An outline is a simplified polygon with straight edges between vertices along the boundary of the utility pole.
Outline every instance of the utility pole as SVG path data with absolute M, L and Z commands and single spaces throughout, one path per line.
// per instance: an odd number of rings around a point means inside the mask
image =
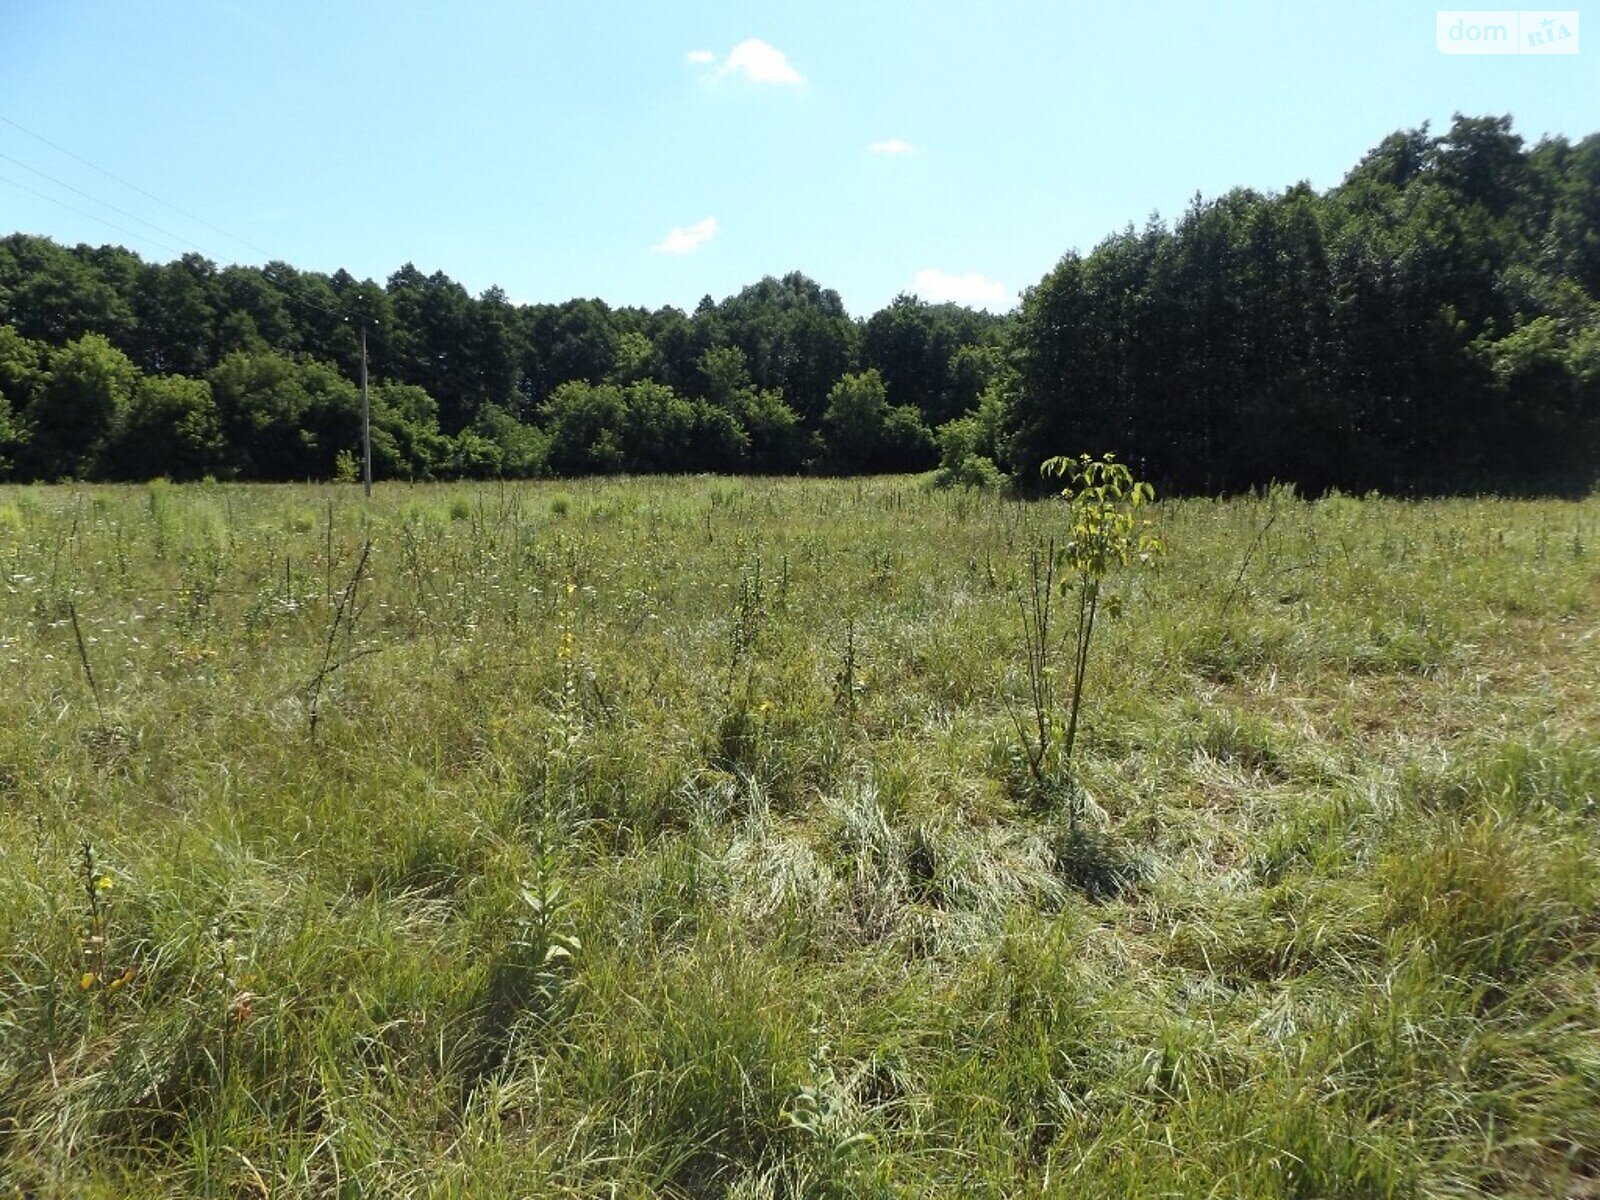
M 360 329 L 360 346 L 361 358 L 360 379 L 362 410 L 363 479 L 365 497 L 370 500 L 372 489 L 372 464 L 367 351 L 366 322 L 363 317 Z

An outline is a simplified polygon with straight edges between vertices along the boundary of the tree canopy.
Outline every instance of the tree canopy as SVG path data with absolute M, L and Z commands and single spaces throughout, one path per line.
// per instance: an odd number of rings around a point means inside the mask
M 1585 490 L 1600 476 L 1600 400 L 1589 365 L 1600 324 L 1592 257 L 1600 208 L 1600 135 L 1573 145 L 1555 138 L 1527 150 L 1506 118 L 1460 118 L 1437 138 L 1424 128 L 1387 137 L 1335 187 L 1320 195 L 1303 185 L 1273 196 L 1240 189 L 1191 207 L 1170 227 L 1157 223 L 1109 237 L 1087 255 L 1069 254 L 1025 298 L 1012 342 L 1019 383 L 1009 399 L 1007 451 L 1020 478 L 1056 452 L 1090 449 L 1116 452 L 1165 490 L 1225 492 L 1285 480 L 1312 491 L 1382 489 L 1396 492 Z
M 494 287 L 477 296 L 446 275 L 404 264 L 381 283 L 269 264 L 219 267 L 198 254 L 153 264 L 118 246 L 65 246 L 21 233 L 0 239 L 0 477 L 38 479 L 208 475 L 260 480 L 328 477 L 359 437 L 359 330 L 365 326 L 371 361 L 375 471 L 387 478 L 640 471 L 920 471 L 942 456 L 946 481 L 1037 480 L 1037 464 L 1057 454 L 1114 452 L 1165 491 L 1231 491 L 1282 480 L 1312 491 L 1584 490 L 1600 473 L 1600 135 L 1525 144 L 1508 117 L 1457 117 L 1447 131 L 1401 130 L 1384 138 L 1334 187 L 1319 193 L 1303 183 L 1271 195 L 1241 187 L 1066 255 L 1004 317 L 902 295 L 864 319 L 851 318 L 837 292 L 798 272 L 768 277 L 692 311 L 614 307 L 596 298 L 518 305 Z

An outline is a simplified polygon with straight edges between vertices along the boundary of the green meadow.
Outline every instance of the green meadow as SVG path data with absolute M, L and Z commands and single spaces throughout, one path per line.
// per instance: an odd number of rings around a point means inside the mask
M 1031 790 L 1021 736 L 1031 714 L 1021 612 L 1033 553 L 1066 533 L 1065 505 L 929 487 L 925 480 L 681 479 L 465 486 L 258 486 L 0 487 L 0 1197 L 431 1197 L 1600 1196 L 1600 501 L 1303 499 L 1284 488 L 1230 501 L 1161 500 L 1148 510 L 1171 551 L 1154 567 L 1112 576 L 1121 611 L 1098 628 L 1088 667 L 1070 811 Z

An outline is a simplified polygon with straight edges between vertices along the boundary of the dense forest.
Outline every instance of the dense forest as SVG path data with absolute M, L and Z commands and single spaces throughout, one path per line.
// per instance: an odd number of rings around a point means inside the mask
M 404 266 L 382 283 L 281 264 L 220 267 L 199 255 L 153 264 L 120 247 L 66 247 L 23 233 L 0 240 L 0 478 L 35 480 L 176 478 L 309 479 L 350 473 L 359 443 L 359 330 L 369 338 L 375 475 L 399 479 L 703 471 L 852 473 L 921 470 L 941 461 L 944 480 L 978 485 L 1031 477 L 1048 454 L 1114 450 L 1167 490 L 1224 492 L 1287 480 L 1308 491 L 1581 491 L 1600 477 L 1600 138 L 1523 143 L 1508 117 L 1457 118 L 1443 136 L 1423 128 L 1392 134 L 1324 194 L 1302 184 L 1275 195 L 1240 189 L 1065 257 L 1005 318 L 902 296 L 865 320 L 850 317 L 836 293 L 799 273 L 764 280 L 694 310 L 613 308 L 596 299 L 518 306 L 496 288 L 475 297 L 447 276 Z

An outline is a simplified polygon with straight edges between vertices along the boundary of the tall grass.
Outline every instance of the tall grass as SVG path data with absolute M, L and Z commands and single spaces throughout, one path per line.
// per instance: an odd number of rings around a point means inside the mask
M 1090 671 L 1074 776 L 1083 804 L 1075 831 L 1019 793 L 1013 709 L 1027 702 L 1017 605 L 1032 550 L 1061 532 L 1058 509 L 928 489 L 919 481 L 747 480 L 380 488 L 369 507 L 348 487 L 0 488 L 0 1196 L 443 1196 L 1589 1195 L 1600 1176 L 1600 825 L 1600 570 L 1597 503 L 1298 499 L 1291 492 L 1154 506 L 1171 557 L 1129 584 Z

